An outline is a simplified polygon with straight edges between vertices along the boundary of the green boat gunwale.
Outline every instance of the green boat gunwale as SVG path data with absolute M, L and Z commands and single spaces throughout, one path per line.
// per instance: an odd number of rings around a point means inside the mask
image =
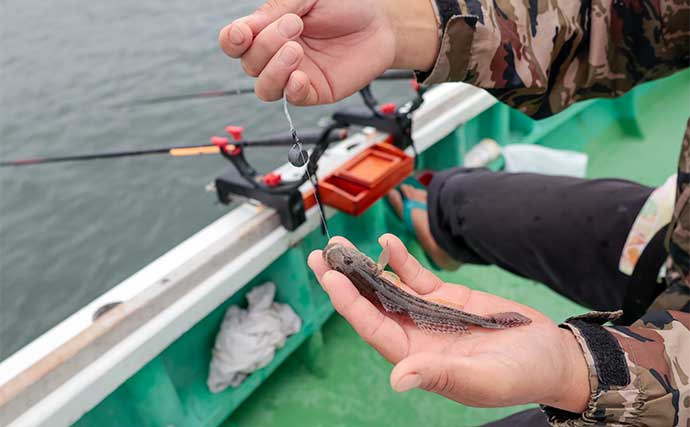
M 313 208 L 307 212 L 307 222 L 292 234 L 280 227 L 275 211 L 245 203 L 208 226 L 92 302 L 5 360 L 0 365 L 0 424 L 69 425 L 77 420 L 148 363 L 190 328 L 245 286 L 254 277 L 319 226 L 318 212 Z M 414 136 L 418 152 L 422 152 L 466 121 L 495 104 L 496 100 L 484 92 L 464 84 L 446 84 L 425 93 L 425 104 L 415 114 Z M 372 129 L 366 129 L 333 147 L 320 162 L 320 171 L 325 174 L 361 150 L 386 137 Z M 333 311 L 328 305 L 310 322 L 306 321 L 302 332 L 289 341 L 289 345 L 310 335 L 310 323 L 323 323 Z M 92 316 L 100 307 L 114 301 L 124 302 L 92 322 Z M 287 174 L 296 173 L 294 168 L 286 164 L 277 171 Z M 361 143 L 354 149 L 344 149 L 356 142 Z M 327 216 L 333 216 L 334 210 L 327 209 Z
M 205 228 L 0 364 L 0 425 L 92 425 L 95 420 L 120 418 L 121 425 L 143 420 L 145 425 L 219 425 L 291 354 L 303 347 L 307 364 L 321 344 L 320 328 L 333 312 L 331 305 L 306 267 L 299 269 L 293 267 L 304 263 L 310 249 L 325 246 L 325 238 L 320 234 L 318 212 L 312 208 L 307 214 L 307 223 L 291 234 L 279 226 L 276 213 L 246 203 Z M 461 84 L 446 84 L 427 92 L 425 105 L 415 114 L 414 137 L 421 156 L 417 167 L 437 169 L 457 166 L 465 151 L 486 136 L 503 143 L 547 143 L 551 147 L 583 150 L 589 137 L 617 124 L 630 136 L 641 133 L 637 112 L 638 98 L 648 99 L 657 91 L 673 91 L 678 80 L 689 76 L 688 72 L 640 87 L 620 99 L 582 102 L 551 118 L 537 122 L 499 103 L 483 91 Z M 270 364 L 252 374 L 237 388 L 212 395 L 205 386 L 207 367 L 214 336 L 227 305 L 241 303 L 248 289 L 270 279 L 277 284 L 277 301 L 289 303 L 303 319 L 303 329 L 289 339 Z M 352 235 L 359 248 L 370 254 L 379 250 L 372 236 L 384 230 L 404 235 L 401 225 L 392 223 L 382 203 L 378 203 L 358 218 L 341 215 L 331 223 L 331 233 Z M 111 326 L 105 334 L 33 378 L 29 375 L 33 364 L 79 334 L 103 323 Z M 345 149 L 354 139 L 350 139 L 334 147 L 320 164 L 325 172 L 384 135 L 368 131 L 352 137 L 368 142 L 352 152 Z M 117 300 L 126 301 L 91 324 L 92 313 L 103 304 Z M 23 375 L 31 381 L 13 390 L 7 386 Z M 122 415 L 122 399 L 127 400 L 127 414 Z M 325 209 L 329 218 L 336 213 L 331 209 Z

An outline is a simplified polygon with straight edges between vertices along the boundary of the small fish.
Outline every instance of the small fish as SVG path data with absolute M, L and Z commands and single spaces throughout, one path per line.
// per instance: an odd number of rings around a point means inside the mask
M 333 269 L 345 275 L 356 287 L 362 296 L 375 303 L 380 303 L 387 312 L 407 314 L 419 329 L 427 332 L 444 333 L 469 333 L 468 328 L 470 326 L 498 329 L 515 327 L 530 324 L 532 320 L 516 312 L 499 313 L 482 316 L 468 313 L 452 307 L 427 300 L 410 294 L 394 283 L 397 277 L 383 269 L 388 262 L 389 252 L 388 247 L 384 248 L 377 263 L 357 250 L 337 243 L 331 243 L 324 249 L 323 256 L 326 263 Z

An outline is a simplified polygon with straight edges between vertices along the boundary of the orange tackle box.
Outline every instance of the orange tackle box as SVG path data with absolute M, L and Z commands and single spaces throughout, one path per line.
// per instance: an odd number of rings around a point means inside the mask
M 386 142 L 380 142 L 371 146 L 348 161 L 327 176 L 319 179 L 319 195 L 321 203 L 355 216 L 359 216 L 377 201 L 412 173 L 414 166 L 413 158 L 409 156 L 402 150 Z M 305 196 L 305 208 L 309 208 L 315 204 L 313 190 Z

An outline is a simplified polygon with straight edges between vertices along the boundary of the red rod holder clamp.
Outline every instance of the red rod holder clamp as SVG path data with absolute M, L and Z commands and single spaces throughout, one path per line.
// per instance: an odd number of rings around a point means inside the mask
M 228 145 L 230 140 L 226 137 L 217 136 L 213 136 L 210 138 L 210 142 L 221 149 L 225 149 Z
M 274 187 L 278 185 L 282 182 L 282 178 L 280 174 L 272 172 L 265 175 L 264 174 L 263 180 L 264 184 L 265 184 L 270 187 Z
M 386 103 L 382 105 L 381 105 L 379 109 L 381 113 L 386 114 L 394 114 L 397 109 L 397 107 L 395 103 Z
M 232 126 L 227 126 L 225 129 L 227 133 L 231 135 L 234 141 L 239 141 L 242 139 L 243 131 L 244 133 L 244 128 L 240 126 L 234 126 L 230 125 Z

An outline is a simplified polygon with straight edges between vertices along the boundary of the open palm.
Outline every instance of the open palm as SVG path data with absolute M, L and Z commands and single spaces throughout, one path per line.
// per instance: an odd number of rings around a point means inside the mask
M 397 390 L 402 391 L 416 387 L 432 391 L 467 405 L 488 407 L 540 402 L 552 402 L 574 375 L 570 358 L 571 352 L 562 336 L 570 333 L 559 328 L 548 318 L 536 310 L 509 300 L 462 286 L 446 283 L 424 268 L 411 256 L 398 238 L 391 235 L 383 235 L 380 240 L 382 246 L 388 245 L 391 251 L 390 264 L 408 291 L 423 298 L 456 305 L 470 313 L 484 315 L 500 312 L 518 312 L 532 319 L 529 325 L 507 329 L 487 329 L 471 326 L 469 334 L 434 334 L 422 331 L 405 315 L 391 315 L 362 297 L 351 282 L 343 275 L 329 268 L 322 258 L 321 250 L 310 254 L 309 263 L 339 313 L 344 316 L 365 341 L 396 366 L 391 374 L 391 384 Z M 335 242 L 352 245 L 344 239 L 336 237 Z
M 220 39 L 221 46 L 229 56 L 242 58 L 242 66 L 248 74 L 258 78 L 256 82 L 256 94 L 264 100 L 280 99 L 285 89 L 291 102 L 304 105 L 331 103 L 350 95 L 360 89 L 392 65 L 395 54 L 395 39 L 381 2 L 372 0 L 283 0 L 267 2 L 254 14 L 236 21 L 221 32 Z M 281 56 L 287 51 L 293 55 Z

